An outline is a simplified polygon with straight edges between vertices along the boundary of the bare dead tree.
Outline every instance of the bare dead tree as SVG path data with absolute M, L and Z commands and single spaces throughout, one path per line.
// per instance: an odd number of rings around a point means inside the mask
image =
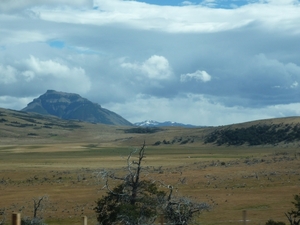
M 130 152 L 127 158 L 127 165 L 126 169 L 127 173 L 123 176 L 118 176 L 112 171 L 102 170 L 98 172 L 96 172 L 96 177 L 98 181 L 105 180 L 105 185 L 101 188 L 103 189 L 107 188 L 110 192 L 112 191 L 110 187 L 109 182 L 110 180 L 123 182 L 130 185 L 132 188 L 132 193 L 133 199 L 135 195 L 136 196 L 137 189 L 141 174 L 141 165 L 142 161 L 145 156 L 144 151 L 145 153 L 145 142 L 139 150 L 136 149 Z M 137 152 L 137 150 L 139 155 L 137 161 L 133 160 L 131 160 L 133 155 Z
M 110 172 L 103 170 L 96 175 L 103 178 L 105 182 L 104 188 L 107 190 L 107 195 L 98 200 L 95 210 L 98 215 L 98 220 L 102 225 L 118 223 L 128 225 L 150 224 L 154 222 L 158 213 L 157 210 L 158 201 L 157 201 L 164 192 L 158 190 L 157 185 L 153 182 L 148 180 L 142 179 L 142 162 L 145 157 L 145 141 L 141 148 L 133 151 L 128 155 L 125 175 L 121 176 L 117 176 L 114 172 Z M 112 189 L 109 183 L 110 180 L 118 181 L 118 185 Z M 134 153 L 138 153 L 137 160 L 132 160 Z
M 191 220 L 195 213 L 199 213 L 209 208 L 208 204 L 204 203 L 197 203 L 193 202 L 187 198 L 173 196 L 173 186 L 167 185 L 160 181 L 144 179 L 142 172 L 145 172 L 145 168 L 141 166 L 145 155 L 145 141 L 141 148 L 133 151 L 128 155 L 125 175 L 121 176 L 117 176 L 114 172 L 110 172 L 103 170 L 96 174 L 104 180 L 105 184 L 103 187 L 107 190 L 107 194 L 98 200 L 95 210 L 98 215 L 98 221 L 103 225 L 121 224 L 128 225 L 152 224 L 158 215 L 162 213 L 164 214 L 166 219 L 172 224 L 179 225 L 187 225 Z M 109 183 L 112 179 L 114 182 L 119 181 L 119 183 L 116 187 L 111 188 Z M 138 153 L 137 160 L 132 160 L 134 153 Z M 166 192 L 158 188 L 165 188 Z
M 138 188 L 140 184 L 141 166 L 142 161 L 145 155 L 144 156 L 145 150 L 145 142 L 144 142 L 139 152 L 138 161 L 132 161 L 131 163 L 131 153 L 128 157 L 127 161 L 128 167 L 127 166 L 128 170 L 129 173 L 125 180 L 126 183 L 132 188 L 131 195 L 130 203 L 133 204 L 135 204 L 137 197 Z M 131 165 L 132 164 L 137 166 L 134 169 Z
M 41 204 L 48 199 L 48 196 L 45 195 L 37 198 L 33 198 L 33 218 L 37 218 L 37 213 L 39 210 L 43 210 L 43 206 L 45 205 Z
M 168 195 L 167 196 L 164 200 L 162 206 L 162 212 L 165 218 L 168 222 L 168 224 L 177 225 L 185 225 L 193 223 L 195 218 L 195 215 L 199 215 L 204 211 L 209 211 L 212 207 L 208 204 L 209 203 L 192 201 L 189 197 L 182 196 L 178 196 L 174 194 L 174 189 L 176 193 L 178 188 L 178 187 L 170 185 L 166 185 L 162 182 L 159 182 L 161 186 L 165 187 L 165 188 L 169 189 Z
M 33 216 L 32 218 L 28 217 L 22 219 L 21 224 L 24 225 L 44 225 L 43 220 L 43 218 L 42 213 L 46 206 L 46 202 L 48 201 L 48 196 L 46 195 L 43 196 L 31 199 L 33 200 Z M 40 212 L 39 215 L 38 217 L 38 212 Z

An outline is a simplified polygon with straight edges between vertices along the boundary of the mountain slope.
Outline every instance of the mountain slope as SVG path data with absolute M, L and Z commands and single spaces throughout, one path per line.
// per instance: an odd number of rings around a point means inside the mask
M 58 92 L 53 90 L 49 90 L 44 94 L 39 97 L 40 98 L 35 99 L 26 106 L 22 111 L 29 112 L 33 112 L 45 115 L 51 115 L 56 116 L 62 119 L 71 120 L 79 120 L 87 122 L 95 123 L 99 123 L 113 125 L 120 125 L 131 126 L 132 124 L 117 114 L 113 112 L 103 108 L 98 104 L 92 102 L 84 98 L 77 94 Z
M 202 126 L 197 126 L 189 124 L 185 124 L 174 122 L 169 121 L 161 122 L 156 121 L 152 120 L 145 120 L 147 121 L 138 122 L 134 123 L 135 126 L 146 127 L 171 127 L 169 126 L 176 127 L 184 127 L 189 128 L 196 127 L 200 127 Z
M 286 148 L 300 148 L 300 117 L 278 118 L 262 120 L 216 127 L 189 128 L 179 127 L 136 127 L 114 126 L 81 122 L 76 120 L 63 120 L 58 117 L 33 113 L 3 109 L 0 108 L 0 144 L 25 144 L 29 145 L 35 143 L 95 143 L 102 146 L 138 146 L 145 141 L 149 145 L 169 148 L 184 145 L 208 149 L 220 146 L 240 146 L 237 148 L 251 148 L 259 146 L 281 149 Z

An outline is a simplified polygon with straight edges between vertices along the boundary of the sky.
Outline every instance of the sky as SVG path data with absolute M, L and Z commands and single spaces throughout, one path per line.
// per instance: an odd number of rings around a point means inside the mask
M 169 121 L 209 126 L 217 126 L 278 117 L 300 116 L 300 0 L 200 0 L 191 1 L 171 0 L 40 0 L 0 0 L 0 107 L 19 110 L 48 90 L 76 93 L 118 114 L 133 123 L 146 120 Z

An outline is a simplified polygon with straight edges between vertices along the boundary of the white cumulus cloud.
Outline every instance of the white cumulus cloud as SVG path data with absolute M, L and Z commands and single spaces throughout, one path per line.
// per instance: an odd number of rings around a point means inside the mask
M 41 60 L 33 56 L 29 56 L 31 57 L 25 61 L 25 65 L 27 66 L 27 70 L 21 74 L 26 78 L 27 81 L 33 80 L 34 78 L 38 79 L 43 79 L 47 78 L 50 79 L 50 85 L 53 81 L 53 84 L 56 83 L 56 86 L 60 86 L 68 89 L 72 89 L 75 85 L 80 92 L 86 92 L 91 88 L 91 83 L 88 77 L 85 72 L 85 70 L 79 67 L 73 67 L 71 68 L 64 64 L 57 61 L 51 60 Z
M 298 83 L 296 80 L 294 83 L 293 81 L 293 84 L 289 87 L 293 88 L 297 88 L 299 84 Z
M 209 75 L 206 71 L 202 71 L 198 70 L 196 72 L 192 73 L 182 74 L 180 78 L 181 83 L 182 82 L 185 82 L 194 80 L 198 81 L 207 82 L 211 80 L 211 75 Z
M 124 68 L 128 68 L 141 73 L 147 77 L 151 79 L 156 79 L 161 80 L 170 78 L 172 74 L 172 70 L 167 59 L 162 56 L 154 55 L 142 63 L 123 63 L 120 65 Z
M 0 83 L 6 84 L 13 83 L 17 81 L 16 76 L 16 71 L 17 73 L 16 69 L 9 65 L 6 66 L 0 65 Z

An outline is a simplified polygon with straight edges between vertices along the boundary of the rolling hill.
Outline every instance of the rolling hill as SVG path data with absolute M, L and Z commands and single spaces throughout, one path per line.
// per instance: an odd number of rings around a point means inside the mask
M 226 126 L 195 128 L 171 127 L 145 127 L 116 125 L 94 124 L 81 121 L 61 119 L 57 117 L 29 112 L 4 109 L 0 109 L 0 144 L 17 143 L 23 144 L 30 143 L 55 143 L 76 142 L 97 143 L 103 145 L 125 145 L 130 146 L 135 145 L 139 145 L 145 140 L 148 145 L 159 146 L 186 145 L 201 146 L 205 145 L 210 146 L 256 146 L 260 145 L 279 146 L 299 145 L 300 141 L 300 117 L 277 118 L 273 119 L 254 121 L 238 124 L 234 124 Z

